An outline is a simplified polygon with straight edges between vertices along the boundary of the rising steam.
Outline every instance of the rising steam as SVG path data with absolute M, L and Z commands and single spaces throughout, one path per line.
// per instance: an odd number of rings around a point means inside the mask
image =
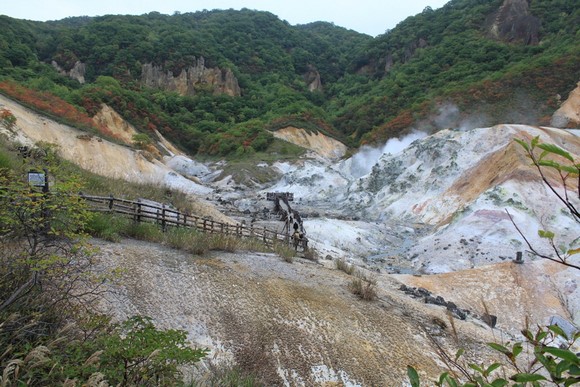
M 381 147 L 376 147 L 364 146 L 360 148 L 359 152 L 352 157 L 350 171 L 354 178 L 358 178 L 370 173 L 372 168 L 383 154 L 394 154 L 398 153 L 407 147 L 414 141 L 428 136 L 423 132 L 415 131 L 401 138 L 394 138 L 390 139 Z

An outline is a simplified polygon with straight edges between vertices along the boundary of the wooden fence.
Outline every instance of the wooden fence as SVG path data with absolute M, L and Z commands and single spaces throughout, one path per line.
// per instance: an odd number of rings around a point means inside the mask
M 112 196 L 96 196 L 81 194 L 93 211 L 116 213 L 130 218 L 137 222 L 149 222 L 158 224 L 164 231 L 169 227 L 182 227 L 194 229 L 206 233 L 216 233 L 238 237 L 258 240 L 267 245 L 271 246 L 278 242 L 295 244 L 290 235 L 267 229 L 266 227 L 256 227 L 218 222 L 208 218 L 185 214 L 166 206 L 147 201 L 138 200 L 136 201 L 116 198 Z M 298 247 L 307 250 L 307 239 L 298 240 Z

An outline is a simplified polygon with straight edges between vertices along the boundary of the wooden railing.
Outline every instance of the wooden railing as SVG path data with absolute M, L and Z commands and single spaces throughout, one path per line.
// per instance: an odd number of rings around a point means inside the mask
M 93 211 L 116 213 L 130 218 L 137 222 L 149 222 L 158 224 L 164 231 L 169 227 L 182 227 L 194 229 L 206 233 L 214 233 L 258 240 L 269 246 L 282 242 L 293 245 L 295 242 L 288 233 L 284 234 L 277 231 L 270 230 L 265 227 L 256 227 L 220 222 L 204 217 L 186 214 L 169 207 L 147 201 L 137 200 L 136 201 L 117 198 L 110 196 L 96 196 L 81 194 Z M 305 250 L 307 249 L 307 239 L 297 241 L 298 246 Z

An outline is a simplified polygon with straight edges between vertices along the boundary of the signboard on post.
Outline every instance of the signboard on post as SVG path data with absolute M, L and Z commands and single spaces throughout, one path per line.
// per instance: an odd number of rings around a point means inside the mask
M 27 180 L 29 185 L 37 188 L 41 188 L 43 192 L 49 192 L 48 174 L 46 170 L 42 172 L 32 170 L 28 172 L 28 176 Z

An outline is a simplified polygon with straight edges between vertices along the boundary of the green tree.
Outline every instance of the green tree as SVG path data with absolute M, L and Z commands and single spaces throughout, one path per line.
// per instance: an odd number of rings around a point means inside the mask
M 23 173 L 17 174 L 12 171 L 0 170 L 0 238 L 2 238 L 1 271 L 4 279 L 0 285 L 0 312 L 29 297 L 48 297 L 54 303 L 80 297 L 99 285 L 87 270 L 92 264 L 91 253 L 85 242 L 83 228 L 90 215 L 85 203 L 77 195 L 82 185 L 78 177 L 70 176 L 64 177 L 57 174 L 58 166 L 53 152 L 49 147 L 35 151 L 31 161 L 24 165 L 27 170 L 44 171 L 53 182 L 49 193 L 38 187 L 31 186 L 25 181 Z
M 145 386 L 173 385 L 180 381 L 181 374 L 178 367 L 183 365 L 196 363 L 207 354 L 207 350 L 201 349 L 194 349 L 189 346 L 186 339 L 186 332 L 178 330 L 159 330 L 155 327 L 150 318 L 135 316 L 122 323 L 115 325 L 112 332 L 104 337 L 102 344 L 104 351 L 101 356 L 102 368 L 109 383 L 122 386 L 134 385 Z

